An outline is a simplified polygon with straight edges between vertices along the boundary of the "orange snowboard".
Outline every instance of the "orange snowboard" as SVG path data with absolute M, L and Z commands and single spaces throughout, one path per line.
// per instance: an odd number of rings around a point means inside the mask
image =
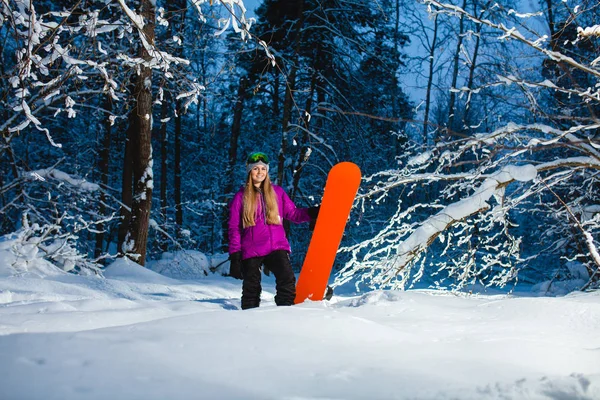
M 305 260 L 297 282 L 295 304 L 301 303 L 307 299 L 318 301 L 323 299 L 328 281 L 350 212 L 352 205 L 361 181 L 361 172 L 357 165 L 350 162 L 343 162 L 335 165 L 329 172 L 319 213 Z

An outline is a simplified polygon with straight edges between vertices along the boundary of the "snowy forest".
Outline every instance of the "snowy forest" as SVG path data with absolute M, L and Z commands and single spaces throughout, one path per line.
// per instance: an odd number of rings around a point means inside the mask
M 362 169 L 363 179 L 334 268 L 335 285 L 350 283 L 366 289 L 404 289 L 419 285 L 456 290 L 527 283 L 576 281 L 578 290 L 597 289 L 600 281 L 600 200 L 598 172 L 600 168 L 600 4 L 595 0 L 494 1 L 480 0 L 263 0 L 252 13 L 241 0 L 36 0 L 3 0 L 0 12 L 1 93 L 0 190 L 0 241 L 12 241 L 16 267 L 24 268 L 40 257 L 73 274 L 101 274 L 104 265 L 125 256 L 142 265 L 172 252 L 196 251 L 213 255 L 227 253 L 228 203 L 244 181 L 246 154 L 257 150 L 271 156 L 271 177 L 300 208 L 318 205 L 329 168 L 341 161 L 352 161 Z M 299 270 L 310 236 L 308 226 L 289 227 L 293 265 Z

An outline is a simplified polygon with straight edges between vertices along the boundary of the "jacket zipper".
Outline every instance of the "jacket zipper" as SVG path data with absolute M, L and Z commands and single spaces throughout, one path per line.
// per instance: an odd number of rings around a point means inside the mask
M 259 189 L 259 196 L 261 200 L 261 205 L 263 214 L 263 218 L 265 223 L 265 225 L 267 225 L 266 210 L 266 204 L 264 198 L 263 192 Z
M 261 198 L 263 210 L 263 216 L 265 224 L 266 225 L 267 225 L 266 210 L 266 203 L 264 199 L 264 196 L 261 192 Z
M 273 249 L 273 242 L 272 237 L 271 230 L 267 222 L 266 213 L 266 203 L 264 197 L 264 195 L 262 191 L 260 191 L 260 195 L 262 208 L 264 221 L 266 227 L 268 231 L 271 249 Z

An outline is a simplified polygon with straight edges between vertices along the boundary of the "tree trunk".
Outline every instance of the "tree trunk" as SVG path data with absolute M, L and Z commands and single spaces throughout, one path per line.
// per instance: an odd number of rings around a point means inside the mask
M 424 117 L 423 130 L 423 138 L 425 144 L 428 140 L 428 131 L 429 117 L 431 102 L 431 91 L 433 79 L 434 65 L 434 59 L 437 40 L 438 30 L 438 15 L 434 14 L 433 18 L 434 22 L 434 28 L 433 37 L 429 53 L 429 72 L 427 85 Z
M 549 31 L 550 35 L 550 42 L 552 51 L 555 51 L 557 47 L 554 17 L 553 12 L 553 5 L 552 0 L 546 0 L 547 11 Z
M 167 122 L 161 122 L 159 133 L 159 138 L 161 145 L 160 149 L 161 153 L 160 158 L 161 162 L 160 171 L 160 218 L 164 227 L 168 220 L 167 182 L 168 172 L 168 143 Z M 161 108 L 161 120 L 165 120 L 168 116 L 170 97 L 169 92 L 165 90 Z M 166 252 L 168 248 L 166 241 L 161 241 L 160 247 L 163 252 Z
M 309 150 L 309 136 L 308 132 L 309 126 L 309 118 L 307 114 L 310 114 L 312 109 L 312 103 L 316 85 L 318 72 L 317 68 L 315 68 L 312 75 L 309 93 L 306 101 L 304 123 L 304 129 L 302 136 L 302 146 L 294 169 L 293 180 L 293 189 L 291 195 L 292 200 L 294 200 L 298 190 L 301 174 L 304 166 L 307 162 L 309 157 L 308 148 Z M 319 51 L 317 51 L 317 59 L 319 56 Z
M 273 78 L 273 108 L 272 106 L 273 114 L 273 120 L 279 118 L 280 112 L 279 86 L 279 72 L 275 70 L 273 72 L 274 77 Z
M 108 186 L 109 168 L 110 144 L 112 133 L 112 126 L 108 117 L 111 115 L 112 107 L 112 100 L 108 93 L 105 105 L 106 112 L 105 132 L 100 149 L 98 164 L 98 166 L 100 173 L 100 182 L 104 185 L 104 189 Z M 97 258 L 102 254 L 105 234 L 104 229 L 104 224 L 99 224 L 97 227 L 96 242 L 95 246 L 94 257 Z M 99 216 L 105 217 L 106 211 L 105 203 L 106 204 L 105 192 L 102 190 L 100 194 Z
M 120 212 L 121 217 L 121 221 L 118 234 L 118 247 L 119 253 L 124 254 L 128 252 L 128 248 L 126 242 L 131 220 L 131 212 L 133 197 L 133 144 L 135 133 L 138 130 L 137 125 L 137 119 L 134 114 L 135 108 L 130 111 L 129 118 L 129 125 L 126 133 L 125 150 L 122 174 L 122 204 Z
M 469 76 L 467 84 L 468 89 L 473 89 L 474 73 L 477 63 L 478 53 L 480 45 L 481 37 L 481 32 L 483 24 L 477 24 L 476 37 L 476 41 L 472 59 L 469 68 Z M 469 97 L 465 109 L 465 113 L 463 117 L 463 121 L 464 129 L 469 129 L 470 124 L 469 120 L 470 102 L 471 94 L 469 91 Z
M 237 160 L 237 155 L 238 143 L 241 132 L 241 123 L 243 114 L 244 104 L 247 94 L 247 89 L 250 81 L 245 77 L 241 77 L 239 81 L 238 92 L 233 112 L 233 119 L 229 147 L 227 171 L 227 181 L 225 189 L 225 194 L 228 195 L 235 190 L 234 186 L 235 184 L 234 179 Z
M 271 109 L 272 111 L 272 116 L 270 119 L 269 126 L 272 132 L 278 132 L 281 128 L 280 124 L 281 120 L 281 112 L 280 107 L 281 102 L 280 93 L 280 72 L 274 68 L 271 72 L 273 76 L 272 105 Z
M 304 1 L 300 1 L 297 11 L 297 17 L 294 30 L 295 34 L 295 43 L 291 69 L 286 84 L 282 124 L 282 131 L 281 146 L 279 155 L 277 177 L 276 183 L 282 186 L 285 184 L 284 179 L 285 175 L 284 171 L 287 152 L 287 132 L 293 106 L 293 94 L 295 87 L 298 59 L 298 55 L 301 41 L 302 29 L 304 22 Z
M 228 163 L 226 173 L 227 175 L 224 193 L 226 200 L 230 200 L 230 194 L 234 192 L 235 188 L 235 183 L 234 181 L 238 147 L 238 143 L 241 132 L 241 124 L 243 113 L 245 100 L 247 96 L 247 92 L 249 81 L 247 77 L 241 77 L 239 81 L 238 92 L 233 112 L 233 120 L 229 145 Z M 229 210 L 226 206 L 223 210 L 222 227 L 223 236 L 222 241 L 222 250 L 227 252 L 228 240 L 228 230 Z
M 461 13 L 459 21 L 459 33 L 457 39 L 457 44 L 456 49 L 454 54 L 453 67 L 451 89 L 453 89 L 456 87 L 459 69 L 459 62 L 460 50 L 462 46 L 463 41 L 464 25 L 464 18 Z M 448 108 L 448 121 L 447 128 L 450 130 L 454 130 L 453 125 L 454 125 L 455 109 L 456 93 L 451 90 Z M 463 0 L 462 9 L 466 10 L 467 0 Z
M 174 137 L 174 187 L 175 213 L 175 219 L 177 226 L 178 235 L 183 226 L 182 188 L 181 181 L 182 180 L 181 171 L 182 134 L 182 115 L 183 109 L 181 100 L 176 100 L 175 124 Z M 183 57 L 183 47 L 185 31 L 185 1 L 181 0 L 172 0 L 167 3 L 167 8 L 171 15 L 170 22 L 171 32 L 173 36 L 177 35 L 181 40 L 181 45 L 177 47 L 174 52 L 175 57 Z
M 205 95 L 202 99 L 202 109 L 203 123 L 203 127 L 202 132 L 204 132 L 204 134 L 208 135 L 208 100 L 206 96 Z
M 282 124 L 282 129 L 281 146 L 279 154 L 277 176 L 276 183 L 282 187 L 284 184 L 284 176 L 285 160 L 287 152 L 287 131 L 291 115 L 293 104 L 292 98 L 295 85 L 297 66 L 294 64 L 291 69 L 290 75 L 288 76 L 285 95 Z
M 393 63 L 394 71 L 392 71 L 395 78 L 398 68 L 399 70 L 399 61 L 400 57 L 399 52 L 399 41 L 400 33 L 399 29 L 400 19 L 400 0 L 396 0 L 395 5 L 395 22 L 393 38 L 394 48 L 394 52 Z M 398 96 L 397 83 L 394 87 L 392 94 L 392 118 L 398 118 L 398 107 L 397 100 Z M 395 84 L 397 79 L 394 79 Z
M 174 164 L 174 193 L 176 217 L 175 219 L 178 228 L 178 232 L 182 229 L 183 223 L 182 195 L 181 176 L 181 165 L 182 133 L 182 123 L 181 119 L 182 105 L 181 100 L 178 100 L 176 106 L 174 145 L 175 145 Z
M 5 199 L 3 191 L 1 195 L 2 199 L 2 209 L 9 203 L 12 202 L 24 204 L 26 200 L 26 198 L 20 194 L 24 193 L 20 178 L 20 174 L 12 147 L 12 144 L 9 137 L 8 139 L 3 139 L 5 142 L 2 149 L 6 151 L 7 156 L 13 176 L 14 185 L 14 189 L 15 196 L 14 200 Z M 5 214 L 7 216 L 2 218 L 0 225 L 0 228 L 5 229 L 5 231 L 11 232 L 15 230 L 16 228 L 14 221 Z M 0 175 L 0 188 L 4 187 L 4 177 Z
M 134 136 L 133 147 L 133 163 L 134 193 L 132 205 L 131 220 L 127 241 L 130 245 L 132 256 L 140 265 L 145 265 L 147 241 L 152 197 L 153 181 L 151 133 L 152 121 L 152 69 L 145 66 L 140 66 L 140 73 L 137 78 L 134 93 L 136 101 L 134 116 L 138 126 Z M 150 44 L 154 44 L 155 10 L 152 0 L 141 0 L 140 13 L 144 18 L 144 24 L 143 33 Z M 145 48 L 141 46 L 140 55 L 145 61 L 150 61 L 151 57 Z

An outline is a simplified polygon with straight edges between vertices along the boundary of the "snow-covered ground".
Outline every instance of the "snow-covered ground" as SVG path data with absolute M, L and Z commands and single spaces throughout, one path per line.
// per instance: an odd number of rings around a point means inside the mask
M 358 296 L 336 294 L 330 302 L 309 302 L 291 307 L 276 307 L 273 302 L 274 286 L 272 278 L 265 278 L 262 307 L 247 311 L 239 310 L 240 281 L 211 274 L 194 280 L 175 280 L 121 259 L 106 269 L 104 278 L 71 275 L 45 265 L 15 270 L 0 253 L 0 400 L 57 399 L 291 399 L 600 399 L 600 293 L 575 293 L 562 297 L 536 297 L 497 295 L 459 295 L 430 291 L 377 291 Z M 177 260 L 166 260 L 161 265 L 175 265 Z M 155 263 L 154 269 L 168 272 Z

